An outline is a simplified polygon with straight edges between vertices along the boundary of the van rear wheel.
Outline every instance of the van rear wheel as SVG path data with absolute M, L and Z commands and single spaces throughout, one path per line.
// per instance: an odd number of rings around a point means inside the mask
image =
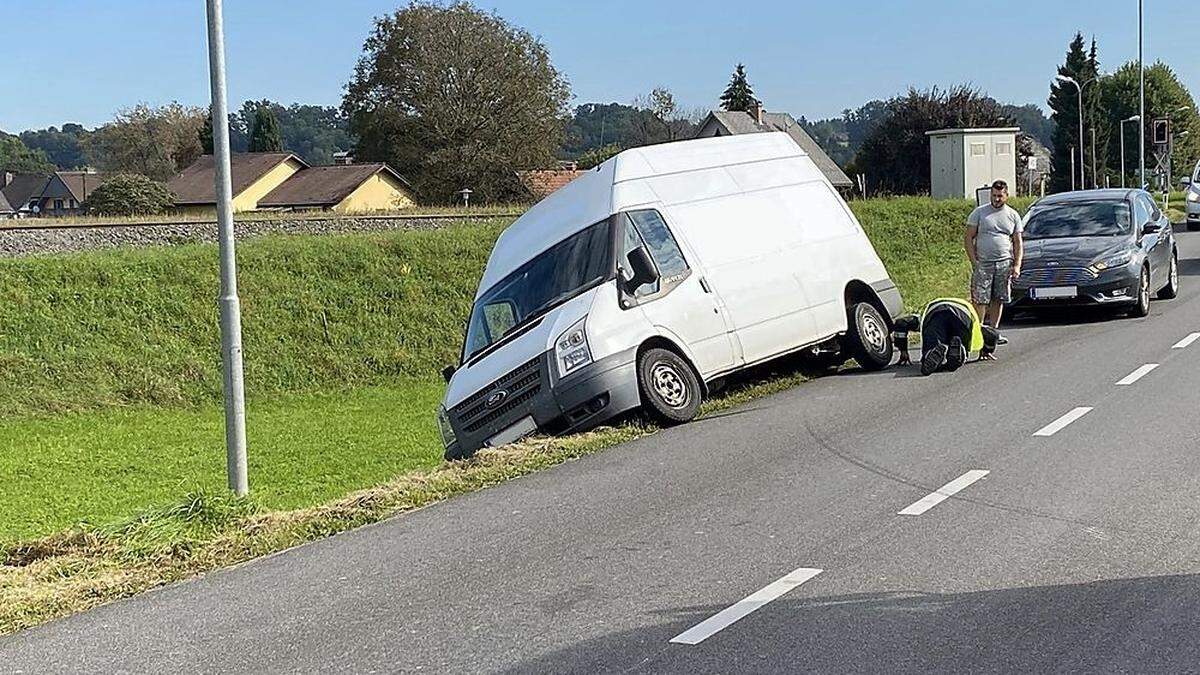
M 847 343 L 850 353 L 863 369 L 871 371 L 881 370 L 890 364 L 893 354 L 893 346 L 887 322 L 875 307 L 869 303 L 861 302 L 851 307 L 849 314 L 850 329 L 847 335 Z
M 643 405 L 647 413 L 660 423 L 666 425 L 680 424 L 694 419 L 698 414 L 702 396 L 702 390 L 698 379 L 688 364 L 674 352 L 660 348 L 652 348 L 641 354 L 638 363 L 638 379 Z

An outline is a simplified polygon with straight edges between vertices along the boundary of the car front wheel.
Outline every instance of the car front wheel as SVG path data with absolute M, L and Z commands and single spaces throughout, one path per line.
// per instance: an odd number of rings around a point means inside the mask
M 691 368 L 677 353 L 661 348 L 651 348 L 644 352 L 638 360 L 638 380 L 644 408 L 656 421 L 665 425 L 680 424 L 694 419 L 698 414 L 702 396 L 701 384 Z

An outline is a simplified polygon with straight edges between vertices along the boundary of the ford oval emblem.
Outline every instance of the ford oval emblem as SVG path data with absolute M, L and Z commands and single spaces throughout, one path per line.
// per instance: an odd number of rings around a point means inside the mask
M 507 398 L 508 392 L 502 389 L 494 392 L 487 397 L 485 405 L 489 408 L 493 408 L 499 405 Z

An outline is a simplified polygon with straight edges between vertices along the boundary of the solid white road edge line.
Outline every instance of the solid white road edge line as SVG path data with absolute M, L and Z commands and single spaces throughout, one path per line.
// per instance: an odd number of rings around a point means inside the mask
M 1200 331 L 1195 333 L 1192 333 L 1174 345 L 1171 349 L 1185 349 L 1198 340 L 1200 340 Z
M 970 470 L 904 509 L 898 512 L 898 515 L 918 516 L 924 513 L 948 498 L 989 474 L 989 470 Z
M 821 573 L 824 570 L 813 568 L 798 568 L 782 578 L 774 582 L 671 639 L 671 643 L 695 645 L 774 600 Z
M 1093 410 L 1091 407 L 1077 407 L 1050 424 L 1035 432 L 1033 436 L 1046 437 L 1052 436 L 1066 427 L 1079 419 Z
M 1157 368 L 1160 364 L 1150 363 L 1140 367 L 1116 383 L 1117 386 L 1128 386 L 1133 384 Z

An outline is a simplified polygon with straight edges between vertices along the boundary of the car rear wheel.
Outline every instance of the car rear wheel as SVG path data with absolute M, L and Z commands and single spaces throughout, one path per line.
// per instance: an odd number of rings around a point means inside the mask
M 1130 316 L 1139 318 L 1147 316 L 1150 310 L 1150 272 L 1148 267 L 1143 267 L 1137 291 L 1136 303 L 1130 311 Z
M 849 312 L 850 331 L 847 336 L 847 345 L 850 353 L 863 369 L 872 371 L 884 369 L 890 364 L 893 354 L 893 346 L 887 322 L 875 307 L 869 303 L 862 302 L 854 305 Z
M 1179 280 L 1178 275 L 1178 255 L 1177 251 L 1173 251 L 1171 258 L 1167 284 L 1157 292 L 1158 299 L 1173 299 L 1177 297 Z
M 702 397 L 701 384 L 691 368 L 678 354 L 666 349 L 652 348 L 642 354 L 638 362 L 638 379 L 643 405 L 647 413 L 661 424 L 668 425 L 680 424 L 694 419 L 698 413 Z

